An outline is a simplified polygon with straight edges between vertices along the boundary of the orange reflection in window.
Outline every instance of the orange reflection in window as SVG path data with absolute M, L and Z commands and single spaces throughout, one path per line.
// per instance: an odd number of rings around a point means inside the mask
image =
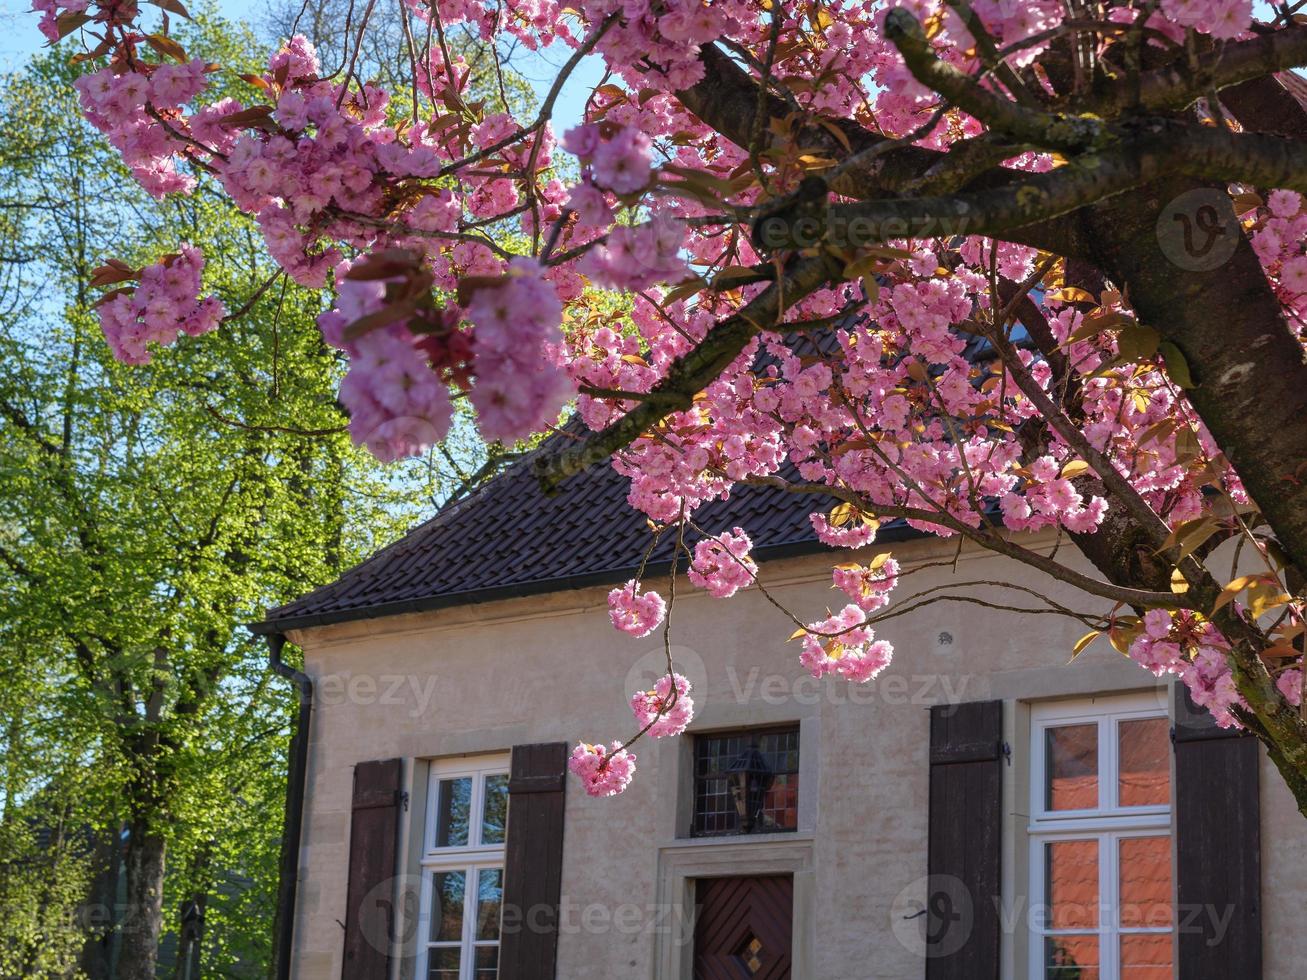
M 1172 980 L 1172 937 L 1170 933 L 1158 934 L 1124 934 L 1120 937 L 1121 959 L 1121 980 Z
M 1098 921 L 1099 885 L 1098 844 L 1096 840 L 1051 841 L 1046 847 L 1047 898 L 1050 906 L 1048 924 L 1051 929 L 1097 928 Z
M 1046 749 L 1048 780 L 1046 791 L 1046 806 L 1048 810 L 1065 810 L 1096 809 L 1098 805 L 1098 727 L 1095 723 L 1051 728 L 1046 731 Z
M 1098 937 L 1094 935 L 1058 935 L 1045 938 L 1045 959 L 1047 980 L 1098 980 L 1100 974 Z
M 1120 885 L 1120 925 L 1124 927 L 1169 927 L 1172 921 L 1171 900 L 1171 856 L 1169 835 L 1121 839 L 1119 846 Z
M 1169 723 L 1166 717 L 1148 719 L 1126 720 L 1120 722 L 1118 728 L 1119 761 L 1118 800 L 1120 806 L 1166 805 L 1169 801 Z

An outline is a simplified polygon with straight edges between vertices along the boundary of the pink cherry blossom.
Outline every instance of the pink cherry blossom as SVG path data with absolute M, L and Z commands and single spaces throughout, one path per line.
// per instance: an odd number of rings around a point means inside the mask
M 636 755 L 620 747 L 622 743 L 614 741 L 610 750 L 600 744 L 579 743 L 574 749 L 569 759 L 569 770 L 580 778 L 587 794 L 597 797 L 610 797 L 621 793 L 629 784 L 635 772 Z
M 732 530 L 696 543 L 694 557 L 687 574 L 689 580 L 716 598 L 727 598 L 752 584 L 757 574 L 757 566 L 749 556 L 753 543 L 741 528 L 736 527 Z
M 659 676 L 652 690 L 638 691 L 632 695 L 630 703 L 639 727 L 653 737 L 665 737 L 681 734 L 693 718 L 694 704 L 689 694 L 690 688 L 688 680 L 678 673 Z
M 637 638 L 646 636 L 662 622 L 666 608 L 664 600 L 657 592 L 647 591 L 641 594 L 637 593 L 638 583 L 631 579 L 624 586 L 611 590 L 608 595 L 609 614 L 614 627 Z
M 117 359 L 129 364 L 146 364 L 151 358 L 150 344 L 169 346 L 183 333 L 192 336 L 199 336 L 216 328 L 225 314 L 224 305 L 215 297 L 199 298 L 204 259 L 199 250 L 189 245 L 183 245 L 179 254 L 142 269 L 139 274 L 139 287 L 126 287 L 115 297 L 99 306 L 98 313 L 104 335 Z
M 892 661 L 893 648 L 887 641 L 874 641 L 874 632 L 866 624 L 866 615 L 858 605 L 849 604 L 838 613 L 808 625 L 806 633 L 802 637 L 802 651 L 799 661 L 817 678 L 833 673 L 855 682 L 863 682 L 876 676 Z

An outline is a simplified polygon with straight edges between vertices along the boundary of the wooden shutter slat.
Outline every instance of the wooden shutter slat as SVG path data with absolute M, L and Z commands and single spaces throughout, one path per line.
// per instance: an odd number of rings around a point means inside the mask
M 498 975 L 501 980 L 555 980 L 561 887 L 566 770 L 568 747 L 565 742 L 519 745 L 512 748 L 503 901 L 503 922 Z
M 394 920 L 393 895 L 400 815 L 402 764 L 400 759 L 358 763 L 354 772 L 342 980 L 388 980 Z
M 931 709 L 930 732 L 928 880 L 926 938 L 926 980 L 984 980 L 999 977 L 1002 761 L 1002 701 L 938 705 Z
M 1262 975 L 1262 953 L 1259 774 L 1260 754 L 1257 739 L 1239 730 L 1219 728 L 1206 710 L 1194 705 L 1183 685 L 1177 690 L 1175 743 L 1176 813 L 1177 960 L 1182 980 L 1258 980 Z

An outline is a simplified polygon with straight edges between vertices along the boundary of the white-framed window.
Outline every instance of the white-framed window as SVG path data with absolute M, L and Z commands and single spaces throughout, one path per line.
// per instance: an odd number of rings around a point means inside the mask
M 1030 957 L 1032 980 L 1171 980 L 1174 960 L 1169 716 L 1154 693 L 1035 705 L 1031 712 Z
M 421 864 L 422 874 L 419 925 L 420 944 L 416 976 L 421 980 L 493 980 L 497 977 L 508 799 L 508 755 L 431 762 Z

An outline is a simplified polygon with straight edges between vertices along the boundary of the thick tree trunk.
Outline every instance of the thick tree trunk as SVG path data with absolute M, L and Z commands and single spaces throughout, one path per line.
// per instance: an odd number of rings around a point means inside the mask
M 97 836 L 93 861 L 96 872 L 91 882 L 86 901 L 79 910 L 79 918 L 86 935 L 78 967 L 88 980 L 111 980 L 115 927 L 118 921 L 117 894 L 122 867 L 122 842 L 120 828 L 116 826 L 106 829 Z
M 1083 219 L 1096 264 L 1115 282 L 1124 285 L 1141 321 L 1175 344 L 1185 358 L 1194 384 L 1186 393 L 1301 574 L 1307 574 L 1307 368 L 1302 345 L 1290 329 L 1257 258 L 1238 226 L 1223 190 L 1179 178 L 1152 185 L 1090 208 Z M 1221 234 L 1235 238 L 1230 257 L 1214 269 L 1159 240 L 1159 223 L 1168 221 L 1168 208 L 1185 194 L 1202 206 L 1220 209 Z M 1221 246 L 1194 238 L 1193 245 Z
M 155 980 L 161 926 L 166 847 L 164 839 L 153 829 L 148 821 L 134 820 L 129 823 L 129 834 L 124 853 L 126 876 L 126 912 L 123 918 L 121 950 L 115 980 Z

